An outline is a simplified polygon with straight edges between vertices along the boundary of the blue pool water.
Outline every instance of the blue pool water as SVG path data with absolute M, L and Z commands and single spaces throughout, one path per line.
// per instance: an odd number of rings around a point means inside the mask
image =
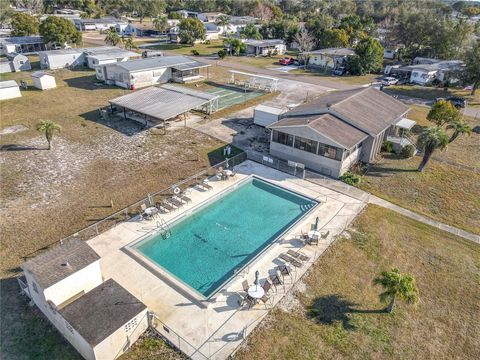
M 206 297 L 211 295 L 234 274 L 234 270 L 246 264 L 314 206 L 316 202 L 256 178 L 251 178 L 242 185 L 178 222 L 171 227 L 171 236 L 165 239 L 158 235 L 136 244 L 135 248 L 158 265 Z

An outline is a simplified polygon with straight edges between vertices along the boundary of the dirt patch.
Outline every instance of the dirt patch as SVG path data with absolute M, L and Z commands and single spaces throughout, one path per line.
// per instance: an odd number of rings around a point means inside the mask
M 15 133 L 23 131 L 28 129 L 26 126 L 22 125 L 12 125 L 14 126 L 7 127 L 0 131 L 0 135 L 12 134 Z

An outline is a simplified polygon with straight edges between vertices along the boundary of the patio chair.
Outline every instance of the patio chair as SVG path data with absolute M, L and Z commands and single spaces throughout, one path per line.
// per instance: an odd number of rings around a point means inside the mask
M 207 190 L 211 190 L 214 188 L 211 185 L 204 181 L 201 184 L 202 187 Z
M 309 235 L 307 234 L 309 233 L 304 233 L 302 229 L 301 231 L 301 235 L 300 239 L 305 242 L 308 242 L 310 239 Z
M 322 233 L 321 235 L 321 239 L 327 239 L 328 235 L 329 237 L 330 231 L 325 232 L 327 233 Z
M 183 202 L 182 202 L 178 200 L 173 197 L 172 197 L 167 200 L 178 208 L 179 208 L 183 206 Z
M 314 237 L 309 237 L 307 241 L 305 242 L 309 245 L 318 245 L 319 243 L 319 241 L 318 236 L 312 236 Z
M 270 290 L 272 286 L 273 285 L 269 282 L 271 281 L 266 280 L 264 284 L 263 283 L 262 287 L 265 292 L 266 295 Z
M 192 201 L 190 197 L 186 196 L 184 192 L 183 192 L 176 196 L 186 203 L 191 203 Z
M 244 280 L 242 283 L 242 287 L 244 291 L 248 293 L 249 285 L 247 280 Z
M 285 286 L 284 284 L 281 280 L 278 274 L 272 274 L 268 276 L 275 289 L 275 292 L 277 292 L 277 286 L 283 285 L 285 290 Z
M 288 276 L 292 277 L 292 273 L 290 269 L 287 265 L 282 265 L 277 268 L 278 273 L 280 274 L 282 278 L 284 283 L 284 288 L 285 286 L 285 277 Z
M 267 302 L 271 299 L 273 299 L 273 297 L 268 295 L 267 294 L 266 292 L 264 296 L 263 294 L 263 297 L 258 300 L 262 301 L 266 309 L 267 309 Z
M 177 209 L 178 207 L 169 200 L 171 199 L 165 199 L 162 201 L 162 205 L 170 209 L 170 211 L 178 210 Z
M 299 268 L 302 267 L 302 263 L 284 253 L 283 253 L 279 255 L 279 258 L 289 263 L 295 267 Z
M 296 252 L 290 249 L 290 250 L 287 251 L 287 254 L 293 257 L 298 260 L 305 262 L 310 260 L 310 257 L 307 256 L 299 252 Z
M 243 296 L 239 294 L 239 295 L 241 298 L 242 299 L 238 300 L 238 305 L 241 307 L 246 304 L 247 304 L 249 308 L 255 305 L 255 299 L 254 299 L 247 294 L 244 296 Z

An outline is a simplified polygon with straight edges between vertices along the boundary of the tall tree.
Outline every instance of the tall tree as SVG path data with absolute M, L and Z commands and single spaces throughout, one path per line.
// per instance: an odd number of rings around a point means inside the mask
M 304 66 L 306 66 L 308 55 L 307 53 L 313 49 L 315 44 L 315 42 L 313 38 L 308 31 L 304 28 L 303 28 L 299 31 L 298 31 L 294 38 L 295 41 L 298 45 L 299 51 L 301 55 L 299 56 L 303 57 L 304 62 Z
M 81 44 L 82 40 L 81 33 L 77 30 L 72 22 L 66 19 L 58 17 L 53 16 L 49 16 L 40 24 L 39 31 L 43 38 L 46 43 L 51 43 L 64 44 L 66 43 Z
M 245 43 L 241 40 L 237 38 L 233 38 L 231 37 L 224 40 L 224 44 L 228 46 L 232 55 L 232 52 L 239 56 L 241 52 L 245 51 L 246 47 Z
M 38 131 L 44 134 L 48 143 L 48 151 L 49 149 L 50 151 L 53 138 L 53 136 L 55 132 L 61 132 L 62 128 L 62 127 L 54 122 L 48 120 L 44 120 L 44 121 L 39 122 L 36 127 Z
M 424 155 L 420 164 L 419 163 L 418 171 L 422 172 L 436 149 L 443 150 L 446 148 L 449 142 L 449 139 L 443 128 L 438 126 L 437 126 L 424 129 L 417 139 L 417 146 L 424 151 Z
M 464 80 L 472 84 L 472 88 L 471 95 L 473 96 L 479 86 L 480 82 L 480 43 L 476 43 L 471 49 L 467 51 L 465 58 L 465 63 Z
M 259 30 L 253 23 L 250 23 L 245 26 L 245 27 L 240 33 L 241 37 L 244 38 L 251 39 L 260 40 L 263 38 Z
M 361 74 L 366 73 L 377 72 L 381 70 L 383 65 L 384 48 L 383 47 L 378 40 L 371 37 L 368 37 L 361 40 L 358 44 L 355 49 L 355 53 L 358 57 L 359 64 L 361 69 Z
M 105 43 L 109 45 L 116 46 L 122 43 L 122 39 L 121 38 L 116 31 L 114 27 L 110 28 L 106 34 L 104 41 Z
M 170 27 L 169 24 L 168 19 L 165 15 L 161 15 L 154 18 L 153 21 L 154 28 L 158 31 L 162 32 L 166 32 L 169 28 Z
M 347 33 L 344 29 L 332 29 L 325 31 L 323 36 L 320 42 L 320 46 L 323 48 L 328 48 L 345 47 L 349 45 L 349 37 Z
M 394 268 L 389 271 L 382 271 L 379 277 L 375 278 L 373 282 L 375 285 L 379 285 L 383 287 L 385 291 L 380 294 L 379 297 L 381 301 L 388 304 L 386 310 L 389 314 L 393 311 L 396 299 L 400 299 L 410 304 L 416 304 L 418 301 L 419 293 L 413 276 L 409 274 L 401 274 L 399 270 Z
M 449 143 L 451 143 L 460 136 L 465 134 L 469 136 L 471 135 L 472 131 L 472 129 L 468 123 L 464 121 L 458 121 L 450 123 L 447 125 L 447 129 L 452 130 L 453 130 L 453 132 L 449 140 Z
M 134 36 L 130 36 L 132 37 L 129 37 L 123 41 L 123 45 L 125 49 L 130 50 L 138 50 L 139 48 L 135 43 L 134 39 L 136 38 Z
M 186 43 L 192 45 L 194 44 L 196 40 L 200 39 L 201 40 L 205 39 L 206 30 L 203 24 L 200 20 L 191 18 L 181 20 L 179 27 L 179 36 L 182 43 Z
M 428 120 L 434 123 L 438 126 L 443 126 L 448 123 L 454 123 L 459 121 L 461 117 L 460 111 L 455 108 L 450 101 L 444 100 L 439 100 L 433 104 L 427 116 Z
M 36 17 L 29 15 L 25 13 L 14 13 L 11 18 L 11 25 L 12 29 L 11 36 L 27 36 L 37 34 L 39 33 L 39 21 Z
M 133 12 L 133 11 L 137 13 L 140 19 L 141 24 L 145 17 L 149 16 L 156 17 L 165 12 L 165 4 L 163 0 L 136 0 L 131 2 L 127 2 L 130 11 Z

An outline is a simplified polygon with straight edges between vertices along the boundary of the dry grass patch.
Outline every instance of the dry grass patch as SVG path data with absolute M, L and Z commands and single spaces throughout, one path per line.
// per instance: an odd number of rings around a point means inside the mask
M 476 105 L 480 104 L 480 92 L 477 92 L 474 96 L 470 95 L 471 91 L 458 88 L 449 88 L 445 90 L 444 88 L 428 87 L 421 86 L 417 85 L 399 85 L 397 86 L 393 86 L 385 87 L 384 90 L 387 93 L 394 95 L 399 95 L 423 99 L 428 100 L 435 100 L 436 98 L 453 96 L 464 97 L 468 100 L 471 105 Z
M 261 326 L 249 337 L 246 345 L 235 355 L 234 359 L 362 359 L 366 358 L 385 359 L 471 359 L 480 357 L 480 349 L 477 335 L 480 331 L 478 318 L 480 299 L 480 249 L 478 245 L 412 220 L 380 207 L 370 205 L 353 225 L 352 240 L 341 239 L 316 263 L 305 279 L 306 291 L 295 295 L 304 308 L 293 313 L 274 309 Z M 401 271 L 410 273 L 415 277 L 420 293 L 420 301 L 416 309 L 401 303 L 391 315 L 382 312 L 385 306 L 377 299 L 381 289 L 372 285 L 372 281 L 381 271 L 397 266 Z
M 432 160 L 428 164 L 426 169 L 422 174 L 416 171 L 421 158 L 417 157 L 410 159 L 400 159 L 394 155 L 387 155 L 377 163 L 371 166 L 367 174 L 363 176 L 362 181 L 359 187 L 396 204 L 434 219 L 475 233 L 480 234 L 480 203 L 476 194 L 480 194 L 480 174 L 469 170 Z
M 377 80 L 381 76 L 377 74 L 369 74 L 358 76 L 351 75 L 335 76 L 331 76 L 331 75 L 321 71 L 300 69 L 296 69 L 289 72 L 289 74 L 298 75 L 306 75 L 324 78 L 326 80 L 337 82 L 341 82 L 350 85 L 364 85 L 369 84 Z

